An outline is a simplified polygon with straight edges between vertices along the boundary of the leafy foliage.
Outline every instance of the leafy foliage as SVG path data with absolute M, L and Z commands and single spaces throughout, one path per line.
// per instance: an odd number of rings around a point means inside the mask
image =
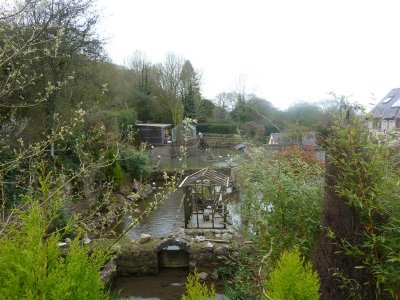
M 150 175 L 151 171 L 151 166 L 149 156 L 144 153 L 137 150 L 131 147 L 124 147 L 121 151 L 121 163 L 124 170 L 131 178 L 140 179 L 146 179 Z
M 215 290 L 213 285 L 210 290 L 205 283 L 204 284 L 200 283 L 199 279 L 199 275 L 197 270 L 195 270 L 193 274 L 191 274 L 187 277 L 187 281 L 185 285 L 186 287 L 186 293 L 182 296 L 182 300 L 202 300 L 213 299 L 215 295 Z
M 324 169 L 316 160 L 311 158 L 302 151 L 295 148 L 289 151 L 278 153 L 268 158 L 263 150 L 256 150 L 251 153 L 246 161 L 242 164 L 238 173 L 238 179 L 243 196 L 241 208 L 242 219 L 247 225 L 247 231 L 261 249 L 268 250 L 272 243 L 272 250 L 270 259 L 275 262 L 283 251 L 298 245 L 302 254 L 309 254 L 314 239 L 320 228 L 319 221 L 320 212 L 323 195 L 323 183 L 321 179 L 324 173 Z
M 237 128 L 238 128 L 236 124 L 227 124 L 209 123 L 204 123 L 200 124 L 197 124 L 196 127 L 197 131 L 204 133 L 210 133 L 229 134 L 233 134 L 237 133 Z
M 10 223 L 4 228 L 5 232 L 1 237 L 0 250 L 0 294 L 2 299 L 109 299 L 100 278 L 100 269 L 106 260 L 107 256 L 97 248 L 91 249 L 92 254 L 88 255 L 89 248 L 82 246 L 77 237 L 72 241 L 65 256 L 60 252 L 59 244 L 61 237 L 58 231 L 49 231 L 51 221 L 57 216 L 57 208 L 61 203 L 61 199 L 49 201 L 45 198 L 41 204 L 36 198 L 26 197 L 30 208 L 26 210 L 15 210 L 21 222 Z M 41 178 L 41 187 L 44 198 L 48 196 L 50 187 L 47 179 Z
M 298 248 L 296 247 L 290 251 L 284 251 L 280 258 L 276 267 L 272 271 L 266 284 L 266 295 L 265 299 L 284 300 L 319 300 L 319 281 L 317 273 L 313 272 L 311 264 L 309 262 L 305 262 L 302 258 Z
M 218 273 L 222 278 L 224 282 L 224 294 L 230 299 L 260 299 L 262 293 L 263 279 L 258 272 L 260 265 L 259 253 L 255 251 L 249 253 L 249 252 L 242 248 L 237 255 L 229 257 L 224 263 L 224 266 L 218 269 Z
M 323 196 L 323 180 L 324 168 L 317 160 L 302 150 L 295 148 L 269 156 L 263 149 L 249 148 L 246 159 L 242 162 L 236 175 L 241 191 L 241 206 L 240 210 L 243 230 L 254 242 L 254 252 L 250 254 L 245 252 L 239 253 L 238 257 L 232 258 L 232 264 L 223 270 L 229 297 L 233 299 L 259 299 L 262 294 L 262 286 L 270 271 L 277 263 L 283 252 L 299 244 L 299 251 L 305 256 L 310 255 L 314 240 L 320 230 L 320 213 Z
M 336 125 L 332 127 L 326 142 L 329 158 L 329 186 L 332 194 L 325 205 L 330 209 L 324 212 L 324 224 L 331 232 L 331 241 L 336 250 L 327 261 L 331 261 L 330 268 L 335 268 L 342 287 L 347 289 L 347 293 L 364 299 L 383 298 L 394 298 L 399 295 L 400 263 L 400 225 L 399 172 L 396 166 L 397 150 L 392 151 L 385 140 L 376 137 L 368 130 L 367 126 L 357 114 L 355 108 L 343 103 L 342 108 L 337 112 Z M 343 222 L 332 217 L 340 208 L 341 203 L 347 205 L 350 219 L 347 227 L 343 227 Z M 347 265 L 353 265 L 354 269 L 348 269 Z M 347 260 L 346 266 L 341 263 Z M 324 281 L 330 281 L 329 276 Z
M 133 109 L 115 110 L 109 109 L 109 110 L 97 112 L 90 116 L 89 123 L 96 125 L 100 124 L 104 124 L 107 130 L 120 133 L 124 139 L 129 133 L 133 126 L 136 122 L 136 113 Z

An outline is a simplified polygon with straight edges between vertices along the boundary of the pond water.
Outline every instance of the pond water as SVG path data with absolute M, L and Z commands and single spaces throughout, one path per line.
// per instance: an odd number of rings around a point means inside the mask
M 139 225 L 128 232 L 128 238 L 137 239 L 143 232 L 152 236 L 160 236 L 180 229 L 184 218 L 183 203 L 182 204 L 183 191 L 179 189 L 174 192 L 153 211 L 141 221 Z M 191 156 L 186 159 L 187 169 L 198 169 L 208 167 L 218 168 L 225 167 L 234 166 L 240 156 L 239 152 L 233 149 L 227 148 L 216 148 L 203 151 L 203 155 L 197 156 Z M 161 158 L 158 163 L 159 170 L 172 170 L 177 168 L 183 162 L 176 158 Z M 148 204 L 152 201 L 152 197 L 138 202 L 138 211 L 144 211 Z M 227 209 L 232 213 L 234 225 L 238 225 L 240 221 L 238 214 L 233 212 L 234 205 Z M 124 221 L 126 229 L 131 223 L 128 216 Z
M 236 165 L 236 161 L 240 156 L 240 152 L 233 149 L 227 148 L 209 148 L 211 149 L 204 150 L 202 155 L 190 156 L 186 158 L 186 165 L 188 169 L 199 169 L 207 167 L 221 168 L 226 167 L 231 167 Z M 169 171 L 174 170 L 180 167 L 182 163 L 182 158 L 172 158 L 168 156 L 161 156 L 154 162 L 154 166 L 159 169 Z
M 184 218 L 183 205 L 182 203 L 183 191 L 178 189 L 162 202 L 159 206 L 143 219 L 137 227 L 130 230 L 127 234 L 128 238 L 135 239 L 139 237 L 142 233 L 146 233 L 152 236 L 160 236 L 171 232 L 180 228 Z M 148 197 L 150 198 L 137 202 L 139 211 L 143 211 L 147 208 L 148 203 L 152 201 L 152 197 Z M 130 224 L 129 218 L 126 218 L 125 223 L 125 228 L 129 226 Z
M 165 300 L 176 300 L 181 298 L 185 288 L 186 277 L 188 276 L 189 272 L 187 268 L 172 268 L 168 269 L 163 269 L 159 270 L 158 274 L 149 276 L 121 277 L 116 279 L 113 285 L 113 290 L 119 297 L 119 299 L 140 300 L 144 299 L 149 300 L 156 300 L 160 299 Z
M 168 268 L 164 269 L 160 269 L 157 275 L 142 276 L 120 277 L 115 280 L 113 286 L 112 291 L 117 299 L 126 300 L 180 300 L 185 291 L 185 287 L 186 279 L 189 273 L 188 268 Z M 215 286 L 216 292 L 216 300 L 230 300 L 222 293 L 223 287 L 222 281 Z
M 188 268 L 175 268 L 171 269 L 160 269 L 158 275 L 135 277 L 117 277 L 113 285 L 113 291 L 119 295 L 119 299 L 140 300 L 171 300 L 180 299 L 185 289 L 184 285 L 188 274 Z M 137 239 L 142 233 L 146 233 L 152 236 L 161 236 L 180 229 L 183 224 L 184 215 L 182 199 L 184 194 L 182 189 L 178 189 L 162 202 L 159 206 L 143 219 L 137 227 L 132 229 L 128 232 L 127 237 L 131 239 Z M 215 149 L 203 155 L 196 157 L 189 157 L 187 160 L 187 168 L 192 169 L 208 167 L 228 167 L 233 165 L 239 156 L 238 152 L 230 149 Z M 177 168 L 181 162 L 178 158 L 174 159 L 169 158 L 159 160 L 157 168 L 164 170 L 171 170 Z M 238 201 L 232 201 L 228 206 L 234 225 L 239 226 L 240 220 L 237 210 Z M 148 204 L 152 201 L 152 196 L 147 199 L 137 202 L 139 212 L 145 210 Z M 130 218 L 127 216 L 124 223 L 126 229 L 130 224 Z M 217 299 L 227 299 L 221 293 Z

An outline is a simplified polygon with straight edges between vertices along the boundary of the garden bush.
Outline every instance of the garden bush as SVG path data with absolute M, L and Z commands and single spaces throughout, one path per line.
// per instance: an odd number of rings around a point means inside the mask
M 40 203 L 36 198 L 25 197 L 27 204 L 23 210 L 14 210 L 20 221 L 9 223 L 3 228 L 0 245 L 0 299 L 108 299 L 109 297 L 100 278 L 100 270 L 108 257 L 99 248 L 91 246 L 91 249 L 82 245 L 78 238 L 73 239 L 69 246 L 67 253 L 63 256 L 60 249 L 61 234 L 57 231 L 50 231 L 51 222 L 58 214 L 57 209 L 62 203 L 62 195 L 56 193 L 54 199 L 48 196 L 55 191 L 49 191 L 49 185 L 42 180 L 41 185 L 43 199 Z M 67 227 L 73 225 L 68 223 Z M 90 249 L 91 254 L 87 255 Z
M 182 300 L 201 300 L 214 299 L 215 295 L 215 290 L 213 285 L 210 290 L 205 283 L 200 283 L 199 279 L 199 275 L 196 269 L 193 274 L 191 274 L 187 277 L 187 281 L 185 285 L 186 287 L 186 293 L 182 296 Z
M 272 262 L 276 262 L 282 252 L 298 244 L 302 255 L 309 255 L 314 241 L 320 229 L 320 218 L 321 206 L 324 194 L 323 189 L 323 183 L 324 167 L 315 159 L 311 158 L 300 149 L 294 148 L 287 151 L 278 152 L 269 158 L 263 149 L 253 149 L 246 160 L 241 165 L 237 174 L 237 179 L 242 193 L 241 212 L 243 222 L 247 225 L 244 229 L 255 242 L 261 250 L 268 251 L 272 243 L 272 252 L 268 259 Z
M 400 297 L 400 204 L 399 197 L 400 191 L 398 167 L 396 163 L 398 152 L 392 152 L 389 145 L 390 136 L 380 137 L 369 131 L 368 125 L 360 115 L 358 109 L 343 102 L 340 108 L 336 113 L 335 125 L 330 128 L 329 133 L 323 144 L 327 151 L 326 199 L 324 205 L 322 226 L 326 228 L 318 240 L 315 256 L 314 264 L 320 275 L 322 292 L 325 297 L 336 298 L 369 299 L 395 299 Z
M 147 178 L 151 173 L 152 169 L 150 160 L 147 154 L 143 152 L 137 150 L 129 146 L 127 146 L 121 149 L 121 164 L 123 169 L 130 178 L 134 178 L 138 180 L 142 180 Z
M 222 134 L 236 134 L 238 130 L 238 124 L 235 123 L 231 124 L 218 124 L 208 123 L 204 123 L 202 124 L 197 124 L 196 126 L 197 132 L 207 133 Z
M 284 251 L 280 258 L 276 267 L 271 272 L 265 285 L 266 289 L 266 295 L 265 299 L 284 300 L 319 300 L 319 279 L 317 273 L 313 272 L 311 264 L 309 262 L 305 262 L 302 258 L 298 248 L 296 247 L 290 251 Z

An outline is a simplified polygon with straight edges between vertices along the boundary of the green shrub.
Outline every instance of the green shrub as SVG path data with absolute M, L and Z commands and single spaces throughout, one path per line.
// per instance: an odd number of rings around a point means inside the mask
M 109 180 L 114 182 L 116 185 L 120 185 L 122 184 L 123 176 L 124 175 L 120 163 L 117 161 L 112 164 L 111 172 L 110 175 L 112 175 L 108 177 Z
M 258 271 L 259 271 L 261 258 L 257 255 L 256 251 L 249 252 L 247 249 L 239 248 L 238 254 L 233 257 L 229 257 L 224 260 L 224 266 L 218 269 L 218 274 L 222 277 L 224 284 L 224 293 L 228 298 L 233 300 L 238 299 L 260 299 L 262 293 L 263 279 L 259 276 Z
M 0 178 L 0 192 L 1 206 L 9 208 L 18 205 L 19 196 L 23 192 L 23 188 L 19 185 L 15 184 L 21 176 L 20 172 L 24 170 L 27 166 L 25 161 L 22 165 L 14 168 L 4 168 L 9 170 L 0 173 L 1 177 Z M 6 163 L 17 159 L 17 155 L 14 151 L 12 147 L 0 140 L 0 165 L 6 165 Z
M 121 150 L 121 164 L 124 170 L 130 177 L 138 180 L 145 179 L 149 176 L 152 170 L 150 160 L 148 156 L 143 152 L 136 150 L 132 147 L 126 147 Z
M 298 245 L 302 254 L 308 255 L 316 236 L 320 229 L 320 212 L 324 194 L 323 189 L 323 183 L 324 169 L 316 159 L 312 159 L 299 149 L 293 149 L 289 151 L 279 152 L 269 158 L 263 149 L 249 149 L 248 159 L 241 164 L 237 173 L 237 179 L 242 194 L 241 203 L 241 212 L 242 220 L 248 224 L 244 228 L 260 250 L 269 251 L 271 243 L 273 247 L 269 260 L 274 266 L 283 251 Z
M 126 109 L 124 110 L 114 110 L 100 111 L 95 113 L 88 117 L 88 123 L 93 125 L 97 124 L 102 123 L 104 124 L 108 131 L 116 131 L 121 132 L 124 137 L 127 132 L 136 122 L 137 119 L 135 110 L 130 109 Z
M 308 300 L 319 299 L 319 279 L 317 273 L 312 271 L 312 265 L 308 262 L 304 262 L 297 246 L 292 250 L 283 252 L 276 268 L 274 268 L 270 275 L 269 279 L 266 283 L 266 294 L 269 296 L 264 299 L 285 300 Z
M 182 296 L 182 300 L 203 300 L 214 299 L 215 295 L 215 290 L 213 285 L 210 290 L 205 283 L 203 284 L 199 282 L 199 275 L 197 271 L 195 269 L 194 274 L 190 274 L 187 279 L 186 285 L 186 294 Z
M 224 134 L 235 134 L 237 133 L 238 125 L 234 123 L 232 124 L 219 124 L 206 123 L 202 124 L 197 124 L 196 126 L 197 132 L 207 133 Z
M 322 237 L 319 242 L 318 249 L 323 248 L 322 255 L 316 259 L 316 267 L 321 275 L 324 292 L 331 295 L 340 289 L 349 297 L 363 299 L 394 299 L 399 298 L 400 292 L 400 193 L 398 160 L 398 149 L 392 148 L 389 144 L 394 141 L 397 145 L 398 137 L 391 141 L 389 136 L 380 136 L 370 131 L 364 117 L 360 117 L 356 107 L 349 105 L 344 100 L 336 114 L 335 125 L 330 127 L 329 135 L 324 142 L 327 152 L 328 161 L 327 176 L 327 192 L 323 223 L 324 228 L 329 228 L 330 244 Z M 340 219 L 334 216 L 341 216 L 346 222 Z M 337 278 L 331 277 L 332 272 Z
M 122 182 L 124 175 L 121 165 L 119 161 L 119 156 L 114 149 L 110 149 L 107 153 L 107 157 L 105 158 L 111 162 L 113 162 L 111 164 L 102 169 L 102 174 L 100 175 L 105 177 L 105 178 L 108 182 L 112 182 L 116 185 L 118 186 L 122 184 Z
M 38 201 L 30 199 L 32 207 L 26 211 L 18 211 L 21 222 L 7 226 L 6 234 L 1 237 L 0 248 L 0 299 L 108 299 L 109 297 L 100 278 L 100 269 L 106 260 L 106 256 L 100 250 L 94 249 L 91 255 L 87 254 L 89 249 L 80 245 L 79 239 L 74 239 L 70 245 L 67 255 L 62 258 L 59 247 L 60 237 L 59 232 L 48 233 L 48 226 L 47 221 L 52 217 L 52 213 L 45 213 Z

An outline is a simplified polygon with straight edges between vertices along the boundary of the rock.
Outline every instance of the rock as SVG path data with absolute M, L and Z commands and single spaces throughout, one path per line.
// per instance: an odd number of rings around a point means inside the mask
M 222 238 L 221 237 L 221 234 L 217 233 L 216 235 L 215 233 L 215 237 L 218 239 Z
M 215 281 L 217 281 L 219 277 L 218 272 L 217 270 L 213 270 L 215 271 L 211 274 L 211 278 Z
M 69 238 L 66 238 L 65 241 L 66 244 L 69 244 L 73 241 Z
M 203 236 L 196 236 L 195 238 L 195 242 L 201 242 L 205 240 L 205 237 Z
M 231 247 L 228 245 L 221 245 L 217 247 L 216 248 L 214 251 L 215 255 L 220 256 L 228 256 L 228 255 L 231 251 Z
M 210 250 L 212 251 L 214 247 L 214 245 L 210 242 L 208 242 L 204 245 L 203 250 L 210 251 Z
M 191 241 L 192 243 L 193 238 L 192 237 L 188 235 L 184 235 L 183 238 L 183 240 L 190 243 Z
M 199 276 L 199 280 L 204 282 L 205 281 L 207 280 L 208 276 L 209 275 L 205 272 L 202 272 L 198 274 Z
M 189 266 L 190 270 L 194 270 L 196 268 L 197 264 L 197 262 L 195 261 L 189 261 Z
M 223 233 L 221 236 L 222 240 L 229 241 L 233 238 L 233 235 L 229 233 Z
M 91 240 L 86 234 L 83 239 L 83 243 L 85 244 L 89 244 L 91 241 Z
M 110 286 L 116 274 L 117 270 L 117 268 L 115 262 L 112 260 L 106 264 L 101 271 L 101 279 L 106 286 Z
M 149 234 L 141 234 L 140 236 L 139 243 L 142 244 L 147 242 L 150 241 L 151 237 Z

